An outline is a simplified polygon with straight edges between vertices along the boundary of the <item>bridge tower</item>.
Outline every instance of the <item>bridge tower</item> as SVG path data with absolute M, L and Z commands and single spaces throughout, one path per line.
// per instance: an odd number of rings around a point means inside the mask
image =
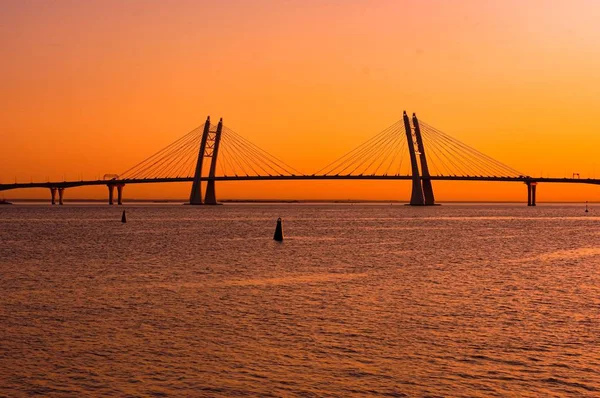
M 412 130 L 411 128 L 409 118 L 404 110 L 403 117 L 411 163 L 412 179 L 412 191 L 410 205 L 419 206 L 426 205 L 419 172 Z
M 196 168 L 191 190 L 190 197 L 190 205 L 201 205 L 202 203 L 201 185 L 202 169 L 207 140 L 210 128 L 210 116 L 208 116 L 204 126 L 203 134 L 201 139 Z
M 217 127 L 216 132 L 207 136 L 207 145 L 205 157 L 211 157 L 211 164 L 204 203 L 207 205 L 215 205 L 217 204 L 215 188 L 215 182 L 214 178 L 216 172 L 217 160 L 219 149 L 223 124 L 223 119 L 221 118 Z
M 413 113 L 412 118 L 413 125 L 415 138 L 416 138 L 420 161 L 422 178 L 422 187 L 425 201 L 424 205 L 435 205 L 435 201 L 432 184 L 430 177 L 425 150 L 420 129 L 419 122 L 417 118 L 415 113 Z

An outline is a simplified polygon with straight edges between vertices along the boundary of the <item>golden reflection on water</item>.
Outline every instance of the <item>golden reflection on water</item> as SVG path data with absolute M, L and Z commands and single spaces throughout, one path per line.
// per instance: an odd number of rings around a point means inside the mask
M 580 209 L 568 206 L 530 208 L 505 206 L 442 206 L 430 210 L 402 206 L 250 205 L 195 209 L 179 206 L 127 206 L 128 224 L 120 225 L 120 210 L 103 206 L 27 207 L 14 206 L 0 213 L 0 337 L 0 395 L 132 396 L 403 396 L 594 396 L 600 394 L 600 323 L 600 259 L 598 218 L 577 216 Z M 286 239 L 282 244 L 271 241 L 276 217 L 284 217 Z

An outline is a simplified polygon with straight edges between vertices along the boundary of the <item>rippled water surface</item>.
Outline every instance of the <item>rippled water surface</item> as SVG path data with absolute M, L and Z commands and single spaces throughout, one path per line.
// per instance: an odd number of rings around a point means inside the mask
M 600 396 L 600 217 L 584 213 L 582 206 L 449 205 L 432 208 L 414 208 L 398 205 L 228 205 L 213 207 L 161 206 L 0 206 L 0 396 L 48 395 L 61 396 L 491 396 Z M 286 240 L 280 244 L 272 240 L 276 217 L 283 217 Z M 128 223 L 120 224 L 121 209 L 127 209 Z

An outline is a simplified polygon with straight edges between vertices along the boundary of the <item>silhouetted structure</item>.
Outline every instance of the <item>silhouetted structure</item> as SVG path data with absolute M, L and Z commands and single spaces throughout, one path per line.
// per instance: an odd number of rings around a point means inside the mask
M 536 207 L 536 191 L 538 182 L 600 184 L 600 179 L 562 178 L 536 178 L 528 176 L 480 152 L 422 121 L 413 112 L 412 123 L 405 111 L 402 119 L 313 174 L 303 174 L 225 126 L 222 119 L 214 129 L 208 116 L 205 123 L 126 171 L 120 175 L 108 174 L 101 180 L 0 184 L 0 191 L 12 189 L 44 187 L 50 190 L 52 204 L 56 204 L 56 195 L 58 191 L 58 204 L 63 205 L 64 190 L 71 187 L 105 185 L 108 189 L 108 204 L 114 204 L 114 190 L 117 189 L 117 204 L 122 205 L 124 185 L 129 184 L 191 182 L 190 205 L 217 204 L 216 181 L 350 180 L 410 180 L 412 184 L 410 204 L 419 206 L 436 204 L 432 181 L 476 181 L 525 183 L 527 187 L 527 205 Z M 210 159 L 209 175 L 203 175 L 203 163 Z M 202 181 L 207 183 L 205 196 L 202 200 Z M 401 171 L 402 165 L 409 165 L 409 169 L 404 175 Z
M 403 118 L 407 140 L 412 172 L 412 192 L 410 201 L 410 205 L 419 205 L 417 206 L 425 205 L 425 202 L 417 160 L 414 142 L 413 135 L 408 116 L 404 110 L 403 114 Z
M 278 218 L 277 221 L 276 228 L 273 239 L 280 242 L 283 241 L 282 218 Z
M 215 188 L 215 176 L 218 156 L 223 124 L 222 117 L 219 122 L 215 133 L 207 138 L 207 153 L 205 153 L 205 157 L 211 159 L 211 164 L 205 197 L 205 204 L 210 205 L 216 205 L 217 203 Z
M 205 153 L 207 139 L 210 128 L 210 116 L 208 116 L 205 123 L 200 144 L 196 165 L 195 172 L 190 195 L 190 205 L 202 205 L 201 179 L 202 173 L 202 169 Z
M 422 186 L 425 204 L 426 205 L 435 205 L 435 201 L 432 184 L 430 177 L 430 174 L 421 133 L 419 123 L 415 113 L 413 113 L 412 118 L 415 136 L 420 159 L 422 179 Z
M 536 206 L 536 194 L 537 182 L 533 181 L 528 181 L 526 183 L 528 190 L 528 203 L 527 201 L 528 206 Z
M 125 185 L 126 184 L 118 184 L 116 185 L 117 189 L 117 201 L 118 205 L 122 205 L 123 189 Z

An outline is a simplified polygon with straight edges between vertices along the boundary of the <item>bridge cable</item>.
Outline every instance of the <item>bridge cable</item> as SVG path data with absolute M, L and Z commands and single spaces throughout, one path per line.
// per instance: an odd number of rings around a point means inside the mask
M 389 132 L 389 133 L 375 141 L 374 141 L 351 157 L 346 161 L 335 168 L 332 171 L 338 169 L 340 170 L 335 175 L 339 175 L 344 172 L 349 168 L 354 167 L 353 169 L 349 171 L 347 175 L 351 175 L 359 168 L 376 152 L 380 149 L 380 144 L 389 138 L 393 132 Z M 328 172 L 329 175 L 332 172 Z
M 226 127 L 227 132 L 236 138 L 243 142 L 259 157 L 263 158 L 266 162 L 270 162 L 286 173 L 291 175 L 296 174 L 302 175 L 302 173 L 297 170 L 293 167 L 258 146 L 244 137 L 240 135 L 234 131 Z
M 366 167 L 361 174 L 362 175 L 366 174 L 368 169 L 372 168 L 371 167 L 387 150 L 388 145 L 392 142 L 397 139 L 398 135 L 397 136 L 397 131 L 394 131 L 381 145 L 378 149 L 378 151 L 374 152 L 366 161 L 372 159 L 371 161 Z
M 450 167 L 442 160 L 442 164 L 449 174 L 456 176 L 458 175 L 467 176 L 474 171 L 469 167 L 464 165 L 460 160 L 456 158 L 450 150 L 437 141 L 432 139 L 428 144 L 428 148 L 430 148 L 435 152 L 439 152 L 454 168 L 454 170 Z M 426 129 L 422 129 L 422 134 L 424 137 L 428 137 L 428 133 Z
M 484 161 L 489 164 L 495 164 L 499 168 L 507 171 L 511 174 L 516 174 L 520 172 L 510 167 L 471 147 L 438 130 L 432 127 L 427 125 L 427 127 L 435 132 L 445 139 L 449 141 L 453 141 L 457 145 L 461 147 L 467 151 L 480 158 Z
M 350 175 L 365 162 L 365 159 L 372 155 L 379 147 L 381 143 L 386 141 L 390 136 L 394 135 L 397 123 L 383 131 L 384 134 L 379 134 L 372 139 L 364 143 L 360 149 L 351 156 L 341 162 L 325 174 L 331 174 L 334 170 L 339 170 L 336 175 L 338 175 L 354 165 L 359 164 L 347 174 Z
M 454 158 L 464 166 L 463 173 L 467 170 L 465 175 L 469 175 L 472 171 L 475 174 L 479 173 L 481 176 L 493 174 L 495 172 L 490 173 L 488 169 L 489 165 L 482 163 L 480 159 L 473 159 L 467 156 L 463 153 L 452 142 L 448 142 L 442 138 L 439 140 L 432 140 L 432 143 L 438 144 L 451 154 Z M 428 131 L 426 127 L 424 130 L 426 135 L 428 135 Z
M 394 139 L 390 146 L 389 147 L 387 152 L 383 157 L 381 161 L 375 170 L 374 169 L 373 175 L 376 175 L 378 171 L 384 164 L 391 155 L 395 152 L 396 148 L 400 145 L 401 141 L 401 136 L 399 133 Z M 386 169 L 386 173 L 387 175 L 387 171 Z
M 454 147 L 455 149 L 463 152 L 463 157 L 470 157 L 477 161 L 481 165 L 489 172 L 489 169 L 493 170 L 492 174 L 499 173 L 502 175 L 511 176 L 516 176 L 523 175 L 518 170 L 506 165 L 487 155 L 469 146 L 424 122 L 421 122 L 421 126 L 434 135 L 440 140 L 445 142 L 446 144 Z
M 393 135 L 397 129 L 398 122 L 397 122 L 372 138 L 368 140 L 329 165 L 319 171 L 318 173 L 323 170 L 328 169 L 325 175 L 330 175 L 332 174 L 339 175 L 346 171 L 349 168 L 357 164 L 359 165 L 347 174 L 349 175 L 364 163 L 364 159 L 372 154 L 378 149 L 379 145 Z
M 198 148 L 200 141 L 198 136 L 198 139 L 193 141 L 188 147 L 183 149 L 168 162 L 163 166 L 163 168 L 159 174 L 164 174 L 162 175 L 169 176 L 174 175 L 175 177 L 179 177 L 182 170 L 181 164 L 186 165 L 188 158 L 198 152 L 197 148 Z M 170 173 L 177 171 L 176 173 L 172 174 Z M 171 167 L 168 166 L 171 165 Z
M 227 155 L 227 156 L 231 155 L 231 163 L 235 163 L 241 170 L 245 175 L 249 175 L 248 174 L 243 166 L 243 164 L 241 160 L 240 160 L 235 152 L 232 151 L 234 150 L 228 146 L 230 145 L 224 145 L 224 150 L 226 151 Z M 233 165 L 232 169 L 233 174 L 237 177 L 238 175 L 235 165 L 234 167 Z
M 160 162 L 187 145 L 196 138 L 194 135 L 187 134 L 184 140 L 180 139 L 177 141 L 178 145 L 174 145 L 172 144 L 131 168 L 121 175 L 126 175 L 131 174 L 128 178 L 136 178 L 140 177 L 147 178 L 154 169 L 160 166 Z M 192 132 L 197 134 L 197 129 Z
M 399 122 L 396 122 L 373 137 L 369 139 L 345 154 L 322 168 L 312 175 L 317 175 L 322 173 L 323 175 L 327 175 L 332 173 L 332 171 L 337 169 L 339 165 L 343 163 L 349 159 L 346 158 L 351 158 L 356 155 L 356 153 L 361 151 L 366 146 L 370 145 L 374 141 L 387 134 L 389 130 L 394 128 Z M 323 172 L 328 169 L 330 171 Z
M 160 156 L 166 152 L 179 145 L 184 141 L 188 140 L 193 135 L 197 134 L 198 130 L 204 128 L 204 124 L 200 126 L 181 137 L 177 140 L 170 144 L 166 147 L 155 153 L 149 157 L 138 163 L 120 174 L 120 176 L 125 176 L 129 173 L 140 168 L 148 163 L 152 162 L 155 158 Z
M 254 173 L 256 176 L 261 174 L 255 170 L 254 165 L 262 169 L 262 167 L 256 164 L 245 149 L 242 144 L 236 140 L 232 139 L 228 141 L 232 149 L 234 148 L 238 150 L 236 153 L 246 164 Z M 245 175 L 249 176 L 248 174 Z
M 179 158 L 196 141 L 197 137 L 194 137 L 184 144 L 183 143 L 177 148 L 164 155 L 160 158 L 153 164 L 140 172 L 143 172 L 146 178 L 153 178 L 168 177 L 168 174 L 162 174 L 165 172 L 165 168 L 169 166 L 172 162 Z
M 275 173 L 279 175 L 283 175 L 281 167 L 270 159 L 267 158 L 255 149 L 250 147 L 233 135 L 228 135 L 231 133 L 228 133 L 227 137 L 231 137 L 232 140 L 237 142 L 241 146 L 243 147 L 246 152 L 253 161 L 259 167 L 266 173 L 271 176 L 272 174 L 267 169 L 271 170 Z M 283 169 L 286 173 L 288 172 L 284 169 Z M 274 163 L 275 167 L 272 166 Z

